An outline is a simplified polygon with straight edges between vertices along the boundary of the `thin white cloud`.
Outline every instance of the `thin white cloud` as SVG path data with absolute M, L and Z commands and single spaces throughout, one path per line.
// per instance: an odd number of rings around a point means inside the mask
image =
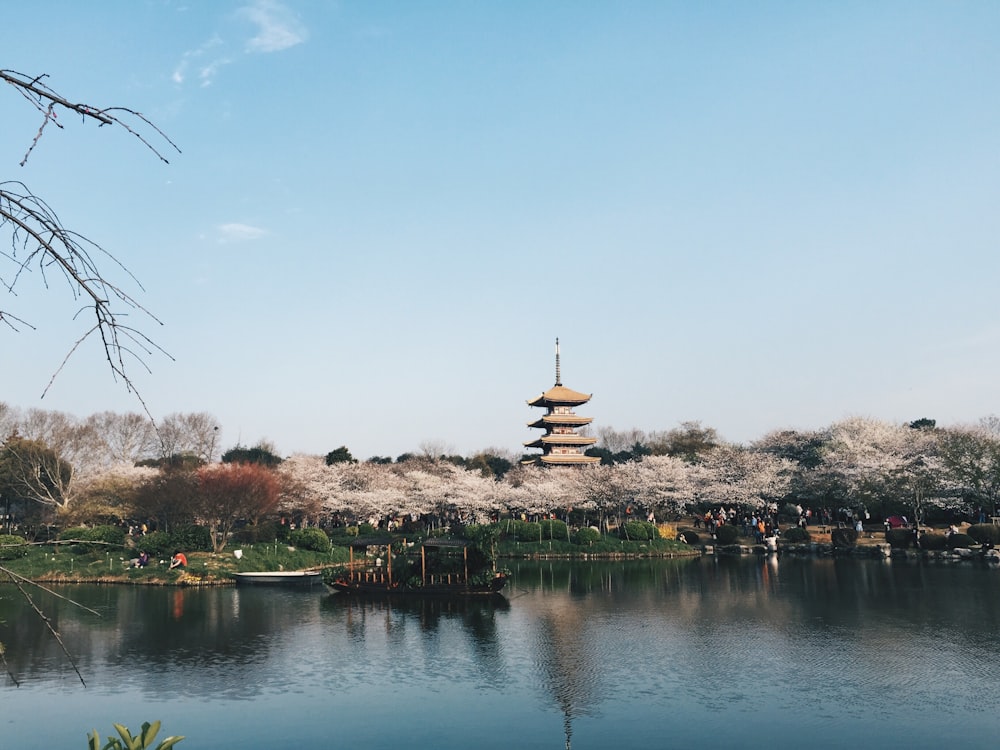
M 207 62 L 203 62 L 204 58 L 210 57 L 214 50 L 224 45 L 223 40 L 218 35 L 214 36 L 196 49 L 185 52 L 176 67 L 171 77 L 174 82 L 179 85 L 184 83 L 188 76 L 189 69 L 193 67 L 197 68 L 200 85 L 204 87 L 211 85 L 213 78 L 220 68 L 232 62 L 231 58 L 224 55 L 215 57 Z
M 227 243 L 251 241 L 258 239 L 268 233 L 264 229 L 250 225 L 238 223 L 227 223 L 218 226 L 218 241 L 221 243 Z
M 255 0 L 236 11 L 236 17 L 251 22 L 256 28 L 256 34 L 246 41 L 242 54 L 256 54 L 277 52 L 303 43 L 308 37 L 307 29 L 294 12 L 275 0 Z M 226 51 L 227 42 L 215 33 L 210 39 L 198 48 L 184 52 L 171 76 L 174 83 L 182 86 L 194 71 L 201 87 L 211 86 L 220 69 L 237 62 L 240 55 Z
M 233 62 L 232 58 L 220 58 L 201 67 L 199 74 L 200 86 L 206 87 L 211 85 L 220 68 Z
M 293 11 L 273 0 L 254 0 L 256 1 L 240 9 L 239 14 L 257 26 L 257 34 L 246 43 L 246 51 L 252 53 L 267 53 L 279 51 L 295 46 L 305 41 L 308 36 L 307 30 Z

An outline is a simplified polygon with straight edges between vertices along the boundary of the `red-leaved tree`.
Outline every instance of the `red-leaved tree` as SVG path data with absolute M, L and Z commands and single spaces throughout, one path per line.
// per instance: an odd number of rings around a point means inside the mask
M 210 529 L 214 553 L 223 550 L 236 523 L 242 520 L 254 525 L 263 516 L 274 510 L 278 504 L 280 483 L 273 470 L 258 464 L 237 463 L 233 464 L 215 464 L 203 467 L 197 471 L 198 487 L 198 516 Z

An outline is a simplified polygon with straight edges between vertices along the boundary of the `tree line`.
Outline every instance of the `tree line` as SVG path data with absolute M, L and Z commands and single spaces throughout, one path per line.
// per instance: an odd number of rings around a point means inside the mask
M 692 421 L 662 432 L 599 430 L 595 454 L 603 458 L 599 466 L 551 468 L 522 464 L 518 455 L 491 448 L 468 457 L 441 452 L 429 444 L 417 453 L 357 460 L 343 444 L 325 455 L 280 456 L 273 445 L 235 446 L 220 453 L 218 422 L 209 414 L 171 414 L 156 427 L 143 415 L 103 412 L 80 420 L 60 412 L 22 411 L 0 403 L 0 505 L 7 527 L 123 523 L 133 518 L 162 529 L 193 523 L 208 526 L 217 544 L 223 544 L 236 526 L 279 520 L 305 525 L 448 521 L 482 522 L 508 515 L 558 516 L 580 525 L 598 525 L 629 516 L 664 520 L 718 506 L 746 511 L 789 507 L 860 511 L 875 519 L 903 513 L 919 520 L 966 518 L 974 521 L 996 514 L 1000 485 L 1000 418 L 988 417 L 973 425 L 938 427 L 931 418 L 900 425 L 856 416 L 817 430 L 776 430 L 744 446 L 726 442 L 711 428 Z

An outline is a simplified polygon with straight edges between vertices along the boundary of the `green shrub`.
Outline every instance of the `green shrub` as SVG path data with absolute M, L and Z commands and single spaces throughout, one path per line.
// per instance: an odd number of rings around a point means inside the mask
M 625 522 L 620 531 L 621 538 L 644 541 L 651 540 L 659 538 L 659 532 L 655 524 L 644 521 L 633 520 Z
M 310 528 L 298 529 L 290 532 L 288 536 L 288 541 L 290 545 L 300 549 L 313 551 L 322 553 L 326 553 L 330 551 L 332 546 L 329 538 L 323 530 L 315 527 L 308 527 Z
M 962 533 L 957 533 L 951 535 L 946 538 L 946 544 L 949 549 L 964 548 L 969 548 L 978 544 L 972 536 Z
M 695 531 L 685 531 L 678 534 L 678 540 L 689 545 L 696 545 L 700 543 L 700 537 Z
M 535 522 L 515 521 L 513 533 L 518 541 L 538 541 L 543 538 L 541 535 L 541 525 Z
M 942 550 L 949 546 L 949 541 L 944 534 L 940 533 L 927 532 L 920 535 L 919 543 L 920 548 L 926 550 Z
M 376 535 L 376 527 L 369 523 L 365 522 L 366 523 L 360 523 L 357 528 L 357 532 L 356 536 L 363 537 L 368 537 Z
M 469 524 L 464 527 L 463 532 L 463 537 L 474 544 L 476 549 L 488 560 L 492 560 L 495 556 L 496 552 L 496 546 L 501 534 L 500 525 L 495 523 L 488 524 Z
M 101 542 L 111 545 L 125 546 L 126 530 L 119 526 L 102 525 L 96 526 L 89 530 L 89 536 L 87 537 L 90 541 Z
M 803 543 L 811 541 L 811 537 L 807 529 L 797 526 L 789 528 L 783 532 L 782 536 L 785 541 L 792 543 Z
M 245 526 L 234 532 L 232 538 L 235 543 L 242 544 L 250 544 L 260 542 L 271 542 L 276 540 L 287 541 L 289 530 L 289 524 L 279 524 L 273 521 L 265 521 L 257 524 Z
M 973 539 L 980 544 L 988 542 L 996 546 L 1000 545 L 1000 526 L 989 524 L 977 524 L 970 526 L 967 530 L 967 534 Z
M 29 549 L 26 545 L 26 540 L 19 536 L 14 535 L 0 534 L 0 560 L 11 560 L 25 555 Z
M 897 528 L 899 529 L 888 529 L 885 533 L 885 537 L 890 546 L 897 549 L 907 549 L 913 544 L 914 538 L 913 531 L 909 529 Z
M 154 531 L 147 534 L 136 540 L 136 549 L 140 551 L 145 551 L 152 557 L 166 557 L 171 555 L 177 547 L 175 545 L 171 534 L 159 531 Z
M 563 521 L 554 519 L 546 519 L 541 522 L 540 526 L 543 539 L 554 539 L 565 540 L 569 538 L 566 524 Z
M 834 548 L 851 548 L 857 545 L 858 533 L 855 529 L 843 528 L 836 528 L 831 533 L 831 542 Z
M 60 532 L 59 537 L 60 540 L 80 540 L 87 539 L 87 534 L 89 533 L 90 529 L 86 527 L 71 527 Z
M 601 534 L 596 528 L 584 527 L 577 530 L 573 536 L 573 542 L 578 545 L 585 546 L 589 546 L 601 540 Z
M 737 526 L 730 524 L 722 524 L 716 528 L 715 535 L 717 543 L 721 545 L 729 545 L 735 543 L 739 536 L 739 530 Z
M 208 528 L 203 526 L 190 525 L 177 527 L 170 534 L 174 544 L 174 548 L 187 552 L 198 551 L 213 551 L 211 533 Z

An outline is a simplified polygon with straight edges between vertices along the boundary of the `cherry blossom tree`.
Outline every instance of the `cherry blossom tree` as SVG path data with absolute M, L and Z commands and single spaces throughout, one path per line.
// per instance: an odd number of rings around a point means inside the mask
M 278 510 L 284 514 L 316 520 L 324 513 L 338 512 L 344 508 L 335 508 L 336 478 L 336 470 L 325 463 L 323 457 L 303 454 L 295 454 L 282 461 L 275 470 L 280 482 Z
M 389 466 L 365 462 L 353 464 L 343 463 L 334 465 L 338 480 L 338 493 L 342 511 L 376 525 L 393 517 L 414 512 L 415 503 L 407 497 L 406 482 L 400 474 L 391 470 Z
M 641 507 L 654 511 L 658 516 L 677 517 L 695 500 L 692 466 L 682 459 L 672 456 L 661 455 L 647 457 L 637 464 L 638 479 L 637 483 L 636 500 Z
M 836 475 L 843 485 L 848 500 L 858 506 L 892 508 L 893 504 L 911 508 L 915 520 L 920 523 L 929 504 L 944 508 L 949 500 L 943 483 L 944 469 L 938 448 L 939 430 L 921 429 L 860 417 L 854 417 L 834 424 L 831 428 L 823 452 L 823 462 L 818 470 Z
M 637 462 L 629 461 L 611 465 L 593 465 L 575 468 L 574 476 L 581 498 L 591 504 L 599 512 L 602 527 L 606 522 L 607 517 L 619 518 L 621 514 L 640 494 L 641 480 Z
M 706 456 L 695 478 L 698 498 L 701 502 L 716 506 L 760 509 L 781 499 L 786 495 L 790 485 L 794 463 L 773 454 L 733 445 L 725 445 L 718 447 Z

